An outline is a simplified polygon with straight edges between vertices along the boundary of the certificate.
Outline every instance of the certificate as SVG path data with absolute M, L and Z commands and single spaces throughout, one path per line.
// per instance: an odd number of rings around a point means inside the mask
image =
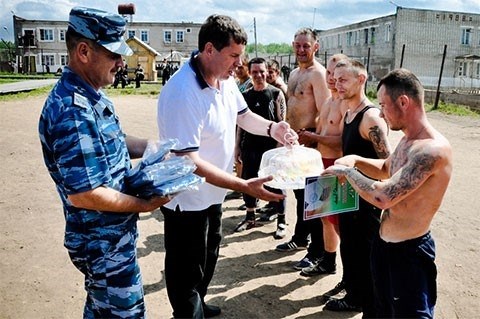
M 348 182 L 347 180 L 343 185 L 338 182 L 338 178 L 333 175 L 328 175 L 322 176 L 306 177 L 305 183 L 304 221 L 312 219 L 340 213 L 358 210 L 359 204 L 359 198 L 358 194 Z

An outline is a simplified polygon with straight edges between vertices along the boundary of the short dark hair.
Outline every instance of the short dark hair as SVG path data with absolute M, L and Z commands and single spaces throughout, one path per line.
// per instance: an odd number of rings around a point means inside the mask
M 264 64 L 267 68 L 267 64 L 265 59 L 260 57 L 254 57 L 256 58 L 252 58 L 248 63 L 248 67 L 249 71 L 251 69 L 251 65 L 254 64 Z
M 267 67 L 270 67 L 277 70 L 278 71 L 280 71 L 280 65 L 278 61 L 274 59 L 269 59 L 267 62 Z
M 200 52 L 204 50 L 206 43 L 211 42 L 215 48 L 215 49 L 219 51 L 230 45 L 230 41 L 232 40 L 237 44 L 241 44 L 246 45 L 248 37 L 244 29 L 240 26 L 236 20 L 228 16 L 215 14 L 208 17 L 201 27 L 198 36 L 198 44 Z
M 392 101 L 396 101 L 400 95 L 406 95 L 413 99 L 419 104 L 423 104 L 424 93 L 424 89 L 420 81 L 414 73 L 408 70 L 403 68 L 399 68 L 391 71 L 380 80 L 377 86 L 377 92 L 381 86 L 384 86 L 386 94 L 389 96 Z

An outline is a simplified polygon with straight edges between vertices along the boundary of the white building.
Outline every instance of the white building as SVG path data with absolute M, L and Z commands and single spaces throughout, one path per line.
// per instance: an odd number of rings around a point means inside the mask
M 30 73 L 56 72 L 57 69 L 62 68 L 68 63 L 68 56 L 65 41 L 65 37 L 68 25 L 68 21 L 34 20 L 29 20 L 13 15 L 16 56 L 16 62 L 19 68 L 19 72 Z M 181 54 L 186 58 L 189 57 L 190 53 L 197 48 L 198 40 L 198 35 L 201 25 L 200 23 L 186 22 L 173 23 L 151 22 L 128 22 L 125 38 L 136 37 L 159 53 L 156 59 L 160 63 L 164 57 L 171 56 L 172 52 L 177 52 Z
M 437 86 L 441 69 L 444 50 L 446 45 L 446 51 L 441 82 L 441 87 L 474 88 L 480 88 L 480 14 L 417 9 L 397 7 L 395 14 L 377 18 L 332 29 L 319 31 L 320 55 L 328 56 L 341 52 L 364 63 L 368 68 L 371 79 L 377 80 L 393 69 L 401 66 L 414 72 L 425 86 Z

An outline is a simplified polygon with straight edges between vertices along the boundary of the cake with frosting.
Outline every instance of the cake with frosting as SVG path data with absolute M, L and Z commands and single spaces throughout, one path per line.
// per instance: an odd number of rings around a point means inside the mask
M 264 184 L 271 187 L 283 189 L 297 189 L 305 187 L 305 178 L 309 176 L 316 176 L 320 175 L 324 168 L 320 152 L 315 149 L 307 148 L 300 145 L 294 145 L 291 147 L 282 147 L 273 149 L 268 151 L 263 154 L 259 172 L 259 177 L 273 176 L 273 180 Z

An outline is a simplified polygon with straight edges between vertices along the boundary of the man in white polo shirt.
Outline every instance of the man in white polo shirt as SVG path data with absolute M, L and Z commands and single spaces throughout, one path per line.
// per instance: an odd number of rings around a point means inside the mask
M 159 136 L 161 140 L 175 138 L 180 141 L 174 152 L 180 155 L 187 155 L 194 161 L 197 167 L 196 174 L 205 177 L 206 181 L 198 191 L 188 191 L 178 194 L 163 210 L 165 224 L 165 272 L 167 291 L 175 318 L 209 318 L 220 314 L 220 308 L 205 304 L 204 299 L 217 262 L 221 237 L 222 204 L 227 189 L 236 190 L 267 201 L 283 199 L 284 195 L 269 192 L 262 185 L 272 177 L 243 180 L 232 174 L 236 124 L 250 133 L 272 137 L 285 145 L 284 136 L 292 136 L 287 143 L 293 143 L 297 137 L 286 122 L 273 122 L 260 117 L 249 110 L 233 78 L 235 69 L 240 65 L 247 41 L 247 34 L 237 22 L 228 16 L 212 15 L 203 24 L 199 33 L 199 51 L 194 54 L 169 81 L 162 90 L 158 102 L 158 118 Z

